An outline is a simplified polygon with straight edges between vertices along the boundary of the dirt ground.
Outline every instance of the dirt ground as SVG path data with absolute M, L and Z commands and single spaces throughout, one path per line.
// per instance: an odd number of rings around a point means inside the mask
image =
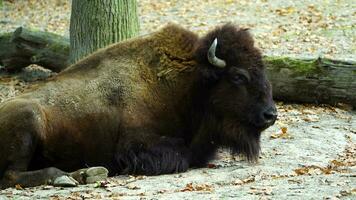
M 279 101 L 278 106 L 279 115 L 277 123 L 262 134 L 262 152 L 258 163 L 249 163 L 239 157 L 233 157 L 225 150 L 220 150 L 216 158 L 207 168 L 190 170 L 185 173 L 149 177 L 141 176 L 122 176 L 110 178 L 104 182 L 72 188 L 55 188 L 51 186 L 43 186 L 32 188 L 12 188 L 0 191 L 0 199 L 162 199 L 356 199 L 356 113 L 345 105 L 325 106 L 286 104 Z M 322 56 L 348 60 L 356 60 L 356 4 L 351 0 L 337 0 L 333 1 L 315 0 L 311 1 L 275 0 L 238 1 L 228 0 L 189 1 L 140 0 L 139 6 L 141 25 L 141 34 L 152 32 L 168 22 L 176 22 L 200 34 L 204 34 L 208 30 L 216 25 L 230 21 L 250 28 L 256 39 L 257 45 L 268 55 L 282 55 L 303 57 Z M 70 4 L 65 0 L 14 0 L 10 2 L 5 1 L 0 13 L 0 32 L 10 31 L 19 26 L 23 26 L 55 32 L 64 35 L 68 35 Z M 0 74 L 0 102 L 19 94 L 31 84 L 20 77 L 28 76 L 27 71 L 17 76 Z

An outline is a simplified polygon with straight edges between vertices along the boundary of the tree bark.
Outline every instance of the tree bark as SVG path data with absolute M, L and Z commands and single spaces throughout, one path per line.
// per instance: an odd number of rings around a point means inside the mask
M 275 99 L 292 102 L 315 103 L 319 104 L 322 103 L 334 105 L 338 103 L 344 103 L 349 104 L 356 108 L 356 63 L 352 61 L 339 61 L 322 58 L 312 59 L 298 59 L 283 57 L 267 57 L 264 59 L 267 66 L 267 75 L 273 86 L 273 95 Z
M 71 64 L 77 61 L 81 58 L 95 51 L 96 49 L 104 47 L 108 45 L 137 35 L 139 30 L 139 25 L 136 0 L 92 0 L 88 1 L 78 0 L 72 0 L 72 6 L 70 28 L 70 43 L 71 47 L 70 58 Z
M 30 30 L 20 27 L 12 33 L 6 33 L 0 36 L 0 64 L 4 66 L 7 70 L 12 71 L 17 71 L 31 64 L 37 64 L 49 69 L 55 72 L 59 72 L 68 66 L 69 46 L 69 41 L 67 38 L 51 33 L 39 31 Z

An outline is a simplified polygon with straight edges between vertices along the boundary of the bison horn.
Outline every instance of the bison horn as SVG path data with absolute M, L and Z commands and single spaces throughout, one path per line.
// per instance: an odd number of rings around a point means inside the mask
M 212 44 L 209 49 L 208 54 L 207 53 L 208 60 L 210 63 L 211 64 L 215 66 L 220 68 L 224 68 L 226 66 L 226 62 L 223 60 L 215 56 L 217 55 L 215 55 L 217 43 L 217 38 L 215 38 Z

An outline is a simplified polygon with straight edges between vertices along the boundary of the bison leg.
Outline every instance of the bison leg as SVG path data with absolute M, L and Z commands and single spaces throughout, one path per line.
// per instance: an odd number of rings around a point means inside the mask
M 0 146 L 2 147 L 0 151 L 0 187 L 3 188 L 10 187 L 19 184 L 22 186 L 34 186 L 44 184 L 57 177 L 65 174 L 65 172 L 55 168 L 49 168 L 31 172 L 27 172 L 28 166 L 32 159 L 37 146 L 44 134 L 45 125 L 43 124 L 44 116 L 41 108 L 37 103 L 22 99 L 17 99 L 15 100 L 9 101 L 1 105 L 0 110 Z
M 162 137 L 159 142 L 149 147 L 143 147 L 143 145 L 130 145 L 130 148 L 124 150 L 120 152 L 120 150 L 116 156 L 116 160 L 118 165 L 118 169 L 119 173 L 124 174 L 156 175 L 182 172 L 187 170 L 189 166 L 188 159 L 189 159 L 188 152 L 187 148 L 185 148 L 183 142 L 177 139 L 169 138 Z
M 2 148 L 0 151 L 0 187 L 2 188 L 12 186 L 19 184 L 23 186 L 33 186 L 47 183 L 48 180 L 64 174 L 65 173 L 55 168 L 51 168 L 30 172 L 26 172 L 31 161 L 34 155 L 33 155 L 37 146 L 44 134 L 45 125 L 43 124 L 44 116 L 41 108 L 37 103 L 22 99 L 16 99 L 2 104 L 0 108 L 0 145 Z
M 94 183 L 98 181 L 101 181 L 107 178 L 109 173 L 107 169 L 99 166 L 100 167 L 93 167 L 81 169 L 71 173 L 69 175 L 81 184 L 87 184 Z
M 40 185 L 49 184 L 56 186 L 75 186 L 79 184 L 95 183 L 95 182 L 103 180 L 108 177 L 108 170 L 103 167 L 94 167 L 82 169 L 76 171 L 71 173 L 68 173 L 54 167 L 52 167 L 34 171 L 21 172 L 8 170 L 0 182 L 0 188 L 5 188 L 14 186 L 18 184 L 23 187 L 31 187 Z
M 70 174 L 53 167 L 43 169 L 34 171 L 28 171 L 29 164 L 34 156 L 37 147 L 46 134 L 45 114 L 43 113 L 42 109 L 37 103 L 22 99 L 16 99 L 2 104 L 0 108 L 0 164 L 0 188 L 4 188 L 14 186 L 18 184 L 24 187 L 28 187 L 51 183 L 54 184 L 71 186 L 75 185 L 79 182 L 86 183 L 90 180 L 101 180 L 107 177 L 107 170 L 102 167 L 84 169 L 80 170 L 81 177 L 76 176 L 79 172 Z M 74 178 L 78 178 L 78 182 L 69 176 L 73 175 Z M 61 177 L 63 179 L 57 179 Z
M 51 168 L 47 168 L 39 170 L 33 171 L 22 172 L 13 170 L 7 170 L 5 174 L 0 182 L 0 188 L 3 188 L 12 187 L 16 185 L 20 185 L 22 187 L 30 187 L 47 184 L 54 183 L 55 179 L 64 175 L 67 175 L 68 173 L 62 171 L 56 168 L 52 167 Z

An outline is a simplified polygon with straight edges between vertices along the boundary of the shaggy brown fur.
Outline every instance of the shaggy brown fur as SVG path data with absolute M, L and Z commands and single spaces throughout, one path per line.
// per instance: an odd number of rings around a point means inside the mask
M 42 184 L 64 173 L 60 170 L 70 171 L 89 166 L 104 166 L 109 169 L 111 175 L 127 173 L 153 175 L 186 171 L 190 167 L 204 166 L 208 160 L 212 158 L 217 147 L 222 146 L 231 148 L 233 152 L 245 155 L 252 161 L 258 157 L 260 132 L 275 122 L 275 115 L 270 115 L 271 109 L 275 114 L 270 85 L 266 79 L 260 52 L 253 45 L 253 40 L 247 30 L 240 29 L 231 23 L 217 28 L 202 38 L 198 38 L 195 34 L 176 25 L 169 25 L 154 34 L 111 45 L 85 58 L 32 91 L 12 99 L 0 105 L 0 187 L 6 187 L 20 184 L 27 186 Z M 226 61 L 227 65 L 223 70 L 208 63 L 207 52 L 214 38 L 218 38 L 217 56 Z

